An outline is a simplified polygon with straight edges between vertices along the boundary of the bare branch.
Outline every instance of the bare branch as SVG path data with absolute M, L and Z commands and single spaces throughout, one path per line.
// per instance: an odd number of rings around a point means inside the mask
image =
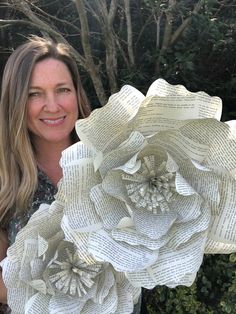
M 19 20 L 15 19 L 17 20 L 6 20 L 0 19 L 0 25 L 3 25 L 0 27 L 10 26 L 14 24 L 16 25 L 17 24 L 21 24 L 28 25 L 34 27 L 35 27 L 35 24 L 27 20 L 22 20 L 24 19 Z
M 56 28 L 52 28 L 52 25 L 45 22 L 38 18 L 32 11 L 27 1 L 23 1 L 12 0 L 13 6 L 15 3 L 15 8 L 19 11 L 23 13 L 31 22 L 33 26 L 39 29 L 42 33 L 45 32 L 57 40 L 66 44 L 69 45 L 69 46 L 77 61 L 82 67 L 86 68 L 85 60 L 83 56 L 70 45 L 69 43 Z
M 131 20 L 130 5 L 130 0 L 124 0 L 125 9 L 125 13 L 127 26 L 127 39 L 128 53 L 131 65 L 134 66 L 134 55 L 133 48 L 132 31 L 132 24 Z
M 180 26 L 177 29 L 172 36 L 171 40 L 170 41 L 170 45 L 172 45 L 178 40 L 181 35 L 189 25 L 191 23 L 192 19 L 193 16 L 199 12 L 204 2 L 204 0 L 199 0 L 197 4 L 195 6 L 192 12 L 191 16 L 190 16 L 184 20 Z
M 87 16 L 84 3 L 83 0 L 77 0 L 75 1 L 78 14 L 80 19 L 81 29 L 81 36 L 82 44 L 85 56 L 85 63 L 86 61 L 85 67 L 89 73 L 93 82 L 97 95 L 101 104 L 105 104 L 107 102 L 107 98 L 103 87 L 101 77 L 100 79 L 99 67 L 94 64 L 91 47 L 89 41 L 89 30 Z
M 67 25 L 73 29 L 79 34 L 80 33 L 80 29 L 73 24 L 68 21 L 64 19 L 58 18 L 54 15 L 52 15 L 48 13 L 41 9 L 37 6 L 32 3 L 29 4 L 34 8 L 34 9 L 40 13 L 42 17 L 45 17 L 50 20 L 49 21 L 53 20 L 61 23 Z
M 111 0 L 109 8 L 104 0 L 98 0 L 91 3 L 93 5 L 87 4 L 87 7 L 92 10 L 91 12 L 95 15 L 96 19 L 98 19 L 105 45 L 106 53 L 106 71 L 109 83 L 111 93 L 115 93 L 118 89 L 117 82 L 117 60 L 116 41 L 115 37 L 116 37 L 113 27 L 114 18 L 115 18 L 117 10 L 117 0 Z

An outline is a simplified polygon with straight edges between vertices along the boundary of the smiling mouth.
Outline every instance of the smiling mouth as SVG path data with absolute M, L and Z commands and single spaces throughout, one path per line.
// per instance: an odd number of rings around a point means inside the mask
M 42 122 L 48 125 L 59 125 L 65 120 L 65 116 L 60 118 L 54 119 L 40 119 Z

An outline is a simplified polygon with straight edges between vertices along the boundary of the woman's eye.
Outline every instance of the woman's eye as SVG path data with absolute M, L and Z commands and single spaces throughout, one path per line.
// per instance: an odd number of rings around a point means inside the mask
M 70 91 L 70 89 L 65 87 L 61 88 L 60 88 L 56 91 L 59 93 L 69 93 Z
M 40 93 L 38 92 L 30 92 L 28 96 L 30 98 L 39 97 L 40 95 Z

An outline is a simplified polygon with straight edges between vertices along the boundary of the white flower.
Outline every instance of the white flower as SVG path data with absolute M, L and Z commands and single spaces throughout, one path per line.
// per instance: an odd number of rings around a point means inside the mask
M 236 166 L 236 140 L 232 130 L 227 124 L 218 121 L 221 115 L 221 100 L 217 97 L 211 97 L 203 92 L 191 93 L 182 86 L 173 86 L 160 79 L 153 83 L 145 97 L 138 91 L 130 86 L 124 86 L 120 92 L 111 96 L 108 103 L 103 108 L 95 110 L 87 119 L 79 120 L 76 126 L 77 132 L 82 142 L 78 143 L 64 151 L 61 164 L 65 181 L 65 195 L 69 200 L 64 209 L 64 231 L 67 239 L 74 242 L 83 259 L 89 252 L 96 260 L 110 262 L 117 271 L 125 272 L 132 284 L 152 289 L 155 285 L 166 285 L 172 287 L 179 285 L 191 285 L 201 264 L 204 252 L 213 253 L 228 253 L 236 251 L 236 216 L 235 212 L 236 196 L 235 172 Z M 87 251 L 83 253 L 78 241 L 85 241 Z
M 88 313 L 92 314 L 97 313 L 132 313 L 134 302 L 140 294 L 140 289 L 131 286 L 124 274 L 116 272 L 112 266 L 108 263 L 97 262 L 91 257 L 85 261 L 80 258 L 76 246 L 71 242 L 65 240 L 64 234 L 61 228 L 61 222 L 63 214 L 64 202 L 63 192 L 57 194 L 57 200 L 51 205 L 42 204 L 26 225 L 18 234 L 15 243 L 8 249 L 7 256 L 3 263 L 3 278 L 8 291 L 8 303 L 13 313 L 40 313 L 44 314 L 73 313 Z

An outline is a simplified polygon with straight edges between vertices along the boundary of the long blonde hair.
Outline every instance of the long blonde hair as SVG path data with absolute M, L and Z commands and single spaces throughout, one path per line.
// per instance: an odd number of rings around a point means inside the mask
M 32 70 L 37 62 L 47 58 L 53 58 L 62 61 L 68 68 L 71 74 L 74 85 L 77 91 L 78 99 L 78 106 L 80 118 L 88 116 L 90 112 L 90 107 L 85 93 L 82 87 L 76 63 L 70 51 L 69 47 L 61 43 L 57 43 L 50 39 L 46 39 L 36 36 L 32 36 L 26 43 L 18 47 L 10 56 L 5 66 L 2 82 L 2 89 L 0 107 L 0 226 L 4 227 L 9 219 L 9 214 L 12 209 L 22 212 L 27 209 L 37 187 L 37 167 L 33 148 L 27 126 L 27 115 L 26 106 L 28 99 L 28 93 Z M 75 138 L 75 129 L 72 135 Z

